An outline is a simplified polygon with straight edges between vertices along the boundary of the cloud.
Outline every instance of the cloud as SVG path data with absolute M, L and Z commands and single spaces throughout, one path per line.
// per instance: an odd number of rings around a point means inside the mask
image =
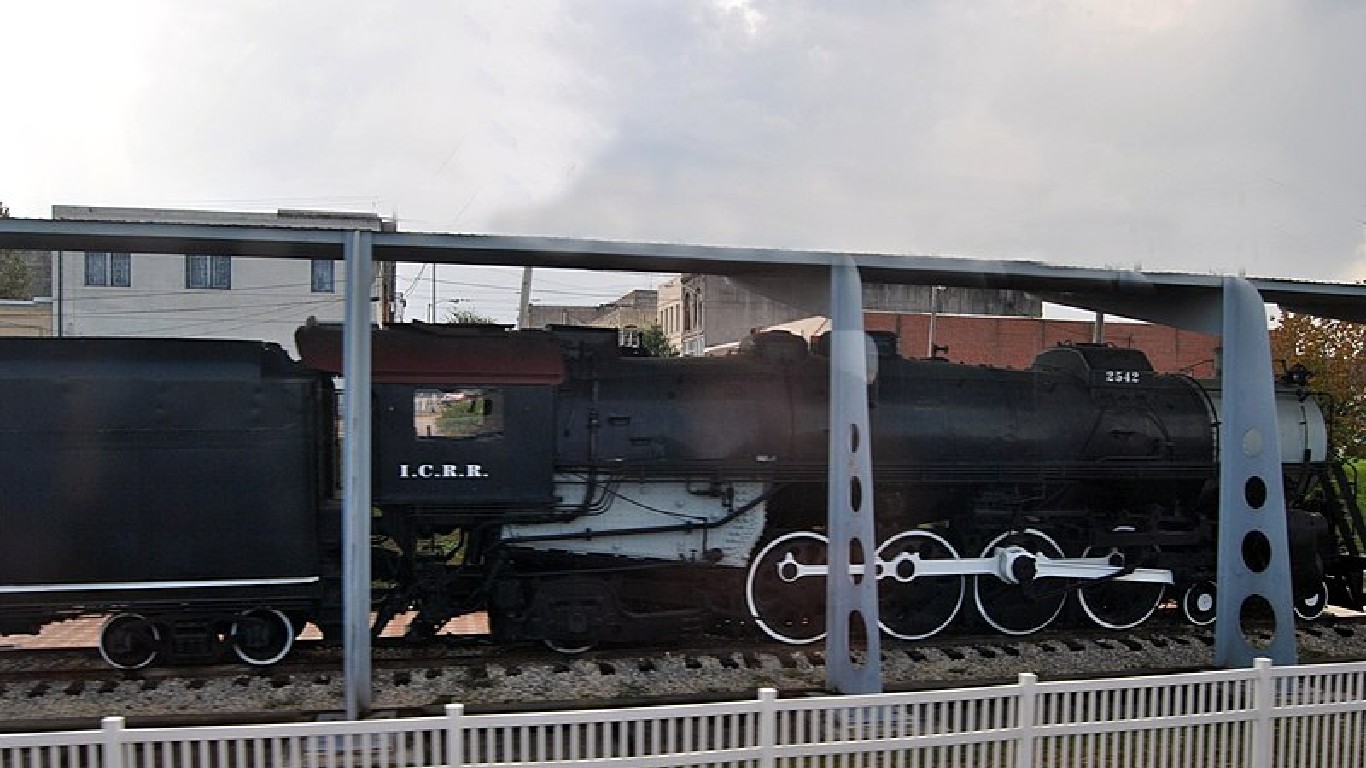
M 50 204 L 134 205 L 262 210 L 287 207 L 369 210 L 397 217 L 408 230 L 493 232 L 1037 259 L 1054 262 L 1335 279 L 1362 278 L 1362 222 L 1366 217 L 1366 5 L 1342 0 L 1181 0 L 1088 2 L 724 0 L 688 3 L 563 0 L 378 3 L 244 0 L 228 4 L 56 0 L 10 9 L 1 54 L 12 108 L 0 126 L 0 196 L 21 216 L 45 215 Z M 640 278 L 563 278 L 544 301 L 602 300 Z M 480 275 L 473 282 L 491 285 L 483 312 L 515 295 L 516 278 Z
M 729 3 L 618 7 L 587 3 L 572 6 L 579 22 L 554 40 L 563 56 L 590 74 L 573 98 L 613 129 L 611 142 L 556 201 L 507 213 L 495 222 L 498 229 L 619 238 L 1033 258 L 1062 263 L 1135 265 L 1151 269 L 1206 270 L 1333 279 L 1348 278 L 1366 209 L 1366 98 L 1361 72 L 1366 71 L 1366 7 L 1347 3 L 1228 2 L 1199 3 Z

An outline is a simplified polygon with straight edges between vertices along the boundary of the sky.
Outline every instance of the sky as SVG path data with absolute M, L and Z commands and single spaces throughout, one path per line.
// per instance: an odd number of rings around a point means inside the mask
M 224 0 L 220 2 L 0 0 L 0 54 L 6 107 L 0 123 L 0 198 L 16 217 L 48 217 L 54 204 L 268 211 L 283 208 L 365 211 L 395 217 L 401 230 L 514 234 L 1035 260 L 1054 264 L 1347 281 L 1366 280 L 1366 6 L 1357 0 L 819 1 L 798 0 L 355 2 L 348 0 Z M 514 317 L 519 276 L 515 270 L 443 266 L 437 276 L 438 300 L 507 321 Z M 658 275 L 538 271 L 533 297 L 540 303 L 595 304 L 661 281 Z M 426 316 L 431 272 L 401 271 L 410 316 Z

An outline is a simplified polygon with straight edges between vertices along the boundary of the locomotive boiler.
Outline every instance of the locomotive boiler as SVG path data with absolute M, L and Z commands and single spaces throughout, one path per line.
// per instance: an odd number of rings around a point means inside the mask
M 558 327 L 543 331 L 414 324 L 373 331 L 374 604 L 377 629 L 401 613 L 416 612 L 408 631 L 416 640 L 436 633 L 451 617 L 486 610 L 494 642 L 537 641 L 567 652 L 607 643 L 660 643 L 689 631 L 757 632 L 782 642 L 807 644 L 824 636 L 828 364 L 822 345 L 781 333 L 756 334 L 728 358 L 651 358 L 617 347 L 616 330 Z M 0 445 L 7 454 L 0 522 L 19 535 L 0 534 L 0 627 L 29 627 L 75 612 L 109 612 L 101 650 L 118 667 L 231 649 L 247 663 L 273 663 L 306 621 L 340 636 L 335 375 L 340 374 L 340 327 L 309 323 L 296 334 L 300 363 L 261 343 L 145 340 L 0 340 L 0 397 L 19 419 Z M 1154 371 L 1139 350 L 1084 344 L 1047 350 L 1025 371 L 900 358 L 891 336 L 870 334 L 869 392 L 881 630 L 912 641 L 964 624 L 1022 636 L 1061 620 L 1081 620 L 1120 631 L 1137 626 L 1168 600 L 1195 624 L 1214 620 L 1219 387 Z M 1312 618 L 1330 601 L 1361 605 L 1361 523 L 1346 476 L 1331 456 L 1324 413 L 1301 387 L 1277 392 L 1297 614 Z M 11 568 L 11 553 L 39 569 Z
M 536 333 L 457 327 L 427 330 L 430 369 L 416 375 L 416 358 L 377 337 L 375 483 L 395 589 L 390 612 L 418 606 L 422 626 L 433 630 L 453 613 L 487 607 L 494 632 L 503 639 L 539 639 L 561 649 L 581 649 L 605 640 L 646 642 L 691 627 L 756 625 L 775 640 L 803 644 L 823 637 L 828 364 L 821 350 L 785 333 L 760 334 L 731 357 L 665 359 L 622 356 L 612 330 L 565 329 Z M 1084 344 L 1048 350 L 1023 372 L 897 357 L 889 336 L 874 336 L 870 396 L 882 629 L 901 639 L 925 638 L 949 626 L 970 603 L 972 618 L 1009 635 L 1036 632 L 1060 616 L 1071 594 L 1087 619 L 1121 630 L 1143 622 L 1167 595 L 1178 600 L 1191 622 L 1212 621 L 1219 390 L 1186 377 L 1156 374 L 1140 351 Z M 1326 579 L 1342 565 L 1333 526 L 1346 515 L 1324 504 L 1329 449 L 1323 414 L 1312 399 L 1286 389 L 1279 397 L 1281 440 L 1295 493 L 1291 523 L 1299 611 L 1314 616 L 1326 602 Z M 322 343 L 329 331 L 314 327 L 297 336 L 305 361 L 323 370 L 338 370 L 337 343 Z M 517 338 L 521 381 L 511 381 L 509 366 L 458 351 Z M 450 434 L 425 422 L 427 410 L 465 414 Z M 423 383 L 387 382 L 384 366 Z M 519 478 L 515 500 L 501 486 L 509 475 Z

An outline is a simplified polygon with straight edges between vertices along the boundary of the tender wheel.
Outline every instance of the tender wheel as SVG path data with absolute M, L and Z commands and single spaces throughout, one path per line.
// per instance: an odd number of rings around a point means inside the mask
M 751 562 L 746 583 L 746 599 L 751 618 L 769 636 L 780 642 L 797 645 L 813 643 L 825 637 L 825 606 L 826 580 L 824 575 L 801 575 L 799 566 L 826 565 L 828 560 L 827 538 L 813 532 L 792 532 L 774 539 Z
M 1294 597 L 1293 604 L 1293 611 L 1298 618 L 1305 621 L 1313 621 L 1322 616 L 1328 604 L 1328 586 L 1326 582 L 1320 581 L 1316 589 L 1312 589 L 1302 593 L 1297 592 Z
M 914 574 L 916 560 L 958 560 L 958 553 L 947 540 L 929 530 L 910 530 L 895 535 L 879 546 L 878 559 L 889 564 L 889 572 L 880 574 L 878 583 L 879 605 L 879 627 L 888 635 L 905 640 L 920 640 L 938 633 L 950 624 L 959 612 L 966 589 L 966 579 L 962 576 L 926 576 Z M 909 555 L 915 559 L 892 562 L 902 555 Z
M 110 665 L 116 668 L 130 670 L 146 667 L 154 661 L 160 652 L 161 644 L 160 633 L 156 626 L 141 615 L 128 613 L 111 615 L 103 624 L 100 631 L 99 650 L 101 657 Z
M 591 642 L 578 639 L 564 638 L 546 638 L 542 641 L 546 647 L 553 651 L 567 655 L 576 655 L 584 653 L 592 649 L 595 645 Z
M 1190 585 L 1185 591 L 1181 601 L 1181 609 L 1187 621 L 1196 626 L 1205 626 L 1214 622 L 1216 617 L 1217 592 L 1215 582 L 1203 580 Z
M 1082 583 L 1077 593 L 1081 609 L 1098 626 L 1114 630 L 1130 629 L 1146 621 L 1159 607 L 1165 591 L 1165 584 L 1100 580 L 1092 583 Z M 1120 555 L 1126 565 L 1140 567 L 1158 551 L 1152 546 L 1125 547 L 1087 547 L 1082 557 L 1099 557 Z M 1114 529 L 1118 531 L 1133 531 L 1128 526 Z
M 979 614 L 990 626 L 1003 633 L 1016 636 L 1032 634 L 1048 626 L 1060 613 L 1068 595 L 1060 579 L 1038 578 L 1022 584 L 1010 584 L 995 576 L 974 576 L 974 595 Z M 986 558 L 994 556 L 998 548 L 1017 546 L 1030 552 L 1056 559 L 1063 557 L 1061 549 L 1054 540 L 1042 532 L 1034 529 L 1003 532 L 984 547 L 980 557 Z
M 233 650 L 240 660 L 250 665 L 263 666 L 273 664 L 285 657 L 292 648 L 296 633 L 293 624 L 285 614 L 276 609 L 252 609 L 241 613 L 230 629 Z

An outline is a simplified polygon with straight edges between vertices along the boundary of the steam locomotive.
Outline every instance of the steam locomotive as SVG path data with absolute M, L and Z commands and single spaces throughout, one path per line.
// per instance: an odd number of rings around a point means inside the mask
M 753 631 L 796 645 L 824 637 L 828 366 L 824 345 L 779 332 L 760 333 L 724 358 L 652 358 L 618 347 L 615 329 L 557 327 L 543 331 L 415 324 L 373 330 L 373 604 L 376 632 L 402 612 L 411 615 L 410 637 L 429 638 L 454 616 L 486 610 L 495 643 L 538 641 L 568 653 L 607 643 L 659 643 L 689 631 Z M 178 339 L 0 339 L 0 633 L 31 632 L 54 620 L 95 612 L 109 614 L 99 637 L 102 657 L 117 668 L 213 659 L 230 652 L 247 664 L 269 665 L 285 657 L 305 622 L 341 638 L 338 398 L 340 327 L 310 323 L 296 333 L 301 362 L 269 343 Z M 891 335 L 869 334 L 869 384 L 881 630 L 891 637 L 917 641 L 962 623 L 1025 636 L 1066 617 L 1121 631 L 1137 626 L 1170 599 L 1197 625 L 1214 621 L 1219 387 L 1182 376 L 1157 374 L 1139 350 L 1081 344 L 1044 351 L 1026 371 L 899 358 Z M 1296 613 L 1314 619 L 1329 602 L 1361 607 L 1364 526 L 1348 476 L 1331 455 L 1325 413 L 1298 380 L 1277 389 Z

